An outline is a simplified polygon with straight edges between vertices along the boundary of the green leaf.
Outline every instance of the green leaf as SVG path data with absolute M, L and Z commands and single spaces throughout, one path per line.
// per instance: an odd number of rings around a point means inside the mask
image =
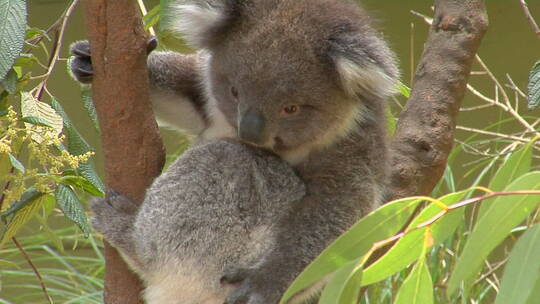
M 14 69 L 10 69 L 6 76 L 0 83 L 0 84 L 8 93 L 13 94 L 16 92 L 17 88 L 17 82 L 18 78 L 17 74 Z
M 104 193 L 87 180 L 86 178 L 78 176 L 65 176 L 60 179 L 60 183 L 61 183 L 75 187 L 85 191 L 86 192 L 92 195 L 97 196 L 103 197 Z
M 387 253 L 371 265 L 365 269 L 362 282 L 363 285 L 369 285 L 382 280 L 402 270 L 422 256 L 424 249 L 424 239 L 427 228 L 426 227 L 412 231 L 410 230 L 429 220 L 442 211 L 441 207 L 435 204 L 430 204 L 412 221 L 407 230 L 407 234 L 397 241 Z M 450 212 L 431 225 L 431 231 L 435 247 L 451 236 L 462 221 L 465 208 L 460 208 Z M 459 202 L 466 196 L 469 190 L 450 194 L 438 199 L 445 204 L 450 205 Z
M 404 97 L 408 98 L 410 97 L 411 89 L 403 83 L 401 82 L 399 82 L 398 85 L 399 91 Z
M 21 120 L 24 122 L 29 123 L 34 125 L 43 126 L 51 128 L 54 128 L 50 123 L 42 118 L 38 117 L 29 116 L 27 117 L 23 117 Z
M 10 205 L 9 209 L 2 213 L 0 213 L 0 218 L 5 219 L 9 216 L 14 214 L 25 207 L 30 203 L 38 198 L 44 194 L 40 192 L 33 188 L 29 188 L 24 192 L 19 201 L 15 202 Z
M 470 235 L 459 258 L 448 284 L 447 294 L 450 296 L 458 289 L 462 282 L 468 284 L 481 268 L 484 261 L 495 247 L 499 245 L 508 235 L 514 227 L 518 225 L 540 205 L 540 197 L 533 195 L 513 195 L 511 196 L 502 196 L 498 197 L 491 203 L 492 205 L 478 221 Z M 540 172 L 531 172 L 520 177 L 508 186 L 505 190 L 506 192 L 521 190 L 540 190 Z
M 335 272 L 330 280 L 326 285 L 322 293 L 318 303 L 321 304 L 350 304 L 357 303 L 360 292 L 362 272 L 362 266 L 359 259 L 348 263 Z
M 12 166 L 19 171 L 23 173 L 26 171 L 24 166 L 15 156 L 10 153 L 8 153 L 9 158 Z
M 88 115 L 92 122 L 95 129 L 99 134 L 100 132 L 99 122 L 98 119 L 97 114 L 94 103 L 93 103 L 91 87 L 87 85 L 81 85 L 81 96 L 83 103 L 84 108 L 86 109 Z
M 537 61 L 534 65 L 529 75 L 528 92 L 528 108 L 531 110 L 538 108 L 540 105 L 540 61 Z
M 4 79 L 4 78 L 13 65 L 23 48 L 25 36 L 27 11 L 26 10 L 26 1 L 18 0 L 0 0 L 0 80 Z
M 526 304 L 528 299 L 534 288 L 536 283 L 540 278 L 540 223 L 528 229 L 519 239 L 510 253 L 508 262 L 505 267 L 504 273 L 501 284 L 500 290 L 496 299 L 495 304 L 504 304 L 508 303 L 517 304 Z
M 433 285 L 430 273 L 424 259 L 420 259 L 415 266 L 400 288 L 396 297 L 394 304 L 433 304 Z
M 86 238 L 88 237 L 90 232 L 85 212 L 80 201 L 75 193 L 70 187 L 60 184 L 57 188 L 55 192 L 57 203 L 60 208 L 64 213 L 65 216 L 71 220 L 76 223 L 83 232 Z
M 422 202 L 422 198 L 405 198 L 388 203 L 369 214 L 358 222 L 348 231 L 342 235 L 320 254 L 296 279 L 289 287 L 283 296 L 280 303 L 285 303 L 296 294 L 308 288 L 319 281 L 346 264 L 364 255 L 372 246 L 376 242 L 392 236 L 398 233 L 405 225 L 415 210 L 418 204 Z
M 538 303 L 538 299 L 540 299 L 540 279 L 538 279 L 535 284 L 535 286 L 532 290 L 531 294 L 530 294 L 526 304 L 536 304 Z
M 531 168 L 533 144 L 537 141 L 533 140 L 521 148 L 510 155 L 503 163 L 497 171 L 488 186 L 488 188 L 494 191 L 501 191 L 512 181 L 520 176 L 529 172 Z M 494 205 L 490 203 L 494 199 L 490 199 L 481 204 L 478 214 L 478 219 L 484 216 L 487 210 Z
M 160 18 L 160 14 L 161 8 L 160 10 L 160 5 L 156 5 L 143 17 L 143 21 L 145 26 L 145 30 L 147 30 L 151 27 L 153 27 L 159 22 Z
M 386 109 L 387 127 L 388 133 L 391 137 L 392 136 L 396 133 L 395 132 L 397 125 L 397 120 L 395 116 L 393 114 L 390 107 L 387 107 Z
M 38 195 L 27 201 L 22 208 L 20 208 L 6 224 L 6 228 L 5 231 L 2 231 L 2 238 L 0 242 L 0 247 L 2 247 L 5 243 L 7 241 L 16 235 L 19 230 L 33 217 L 40 208 L 43 195 Z

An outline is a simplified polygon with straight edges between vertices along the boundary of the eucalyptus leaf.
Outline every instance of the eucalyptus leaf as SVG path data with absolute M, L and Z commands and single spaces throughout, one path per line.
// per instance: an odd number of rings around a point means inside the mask
M 362 266 L 359 259 L 350 262 L 336 271 L 332 276 L 332 277 L 323 290 L 318 303 L 321 304 L 346 304 L 357 303 L 360 292 L 362 272 Z
M 496 299 L 495 304 L 504 304 L 508 303 L 517 304 L 526 304 L 529 297 L 535 288 L 535 284 L 540 278 L 540 223 L 528 229 L 519 239 L 510 253 L 509 258 L 504 270 L 500 290 Z
M 433 282 L 428 268 L 425 262 L 425 259 L 420 259 L 415 266 L 409 275 L 402 284 L 397 294 L 395 304 L 433 304 Z
M 540 203 L 539 197 L 534 195 L 513 195 L 509 196 L 500 196 L 490 203 L 493 204 L 478 221 L 470 235 L 467 241 L 448 282 L 447 294 L 450 296 L 457 291 L 463 282 L 467 285 L 480 270 L 485 260 L 492 251 L 495 248 L 509 235 L 512 229 L 518 225 L 537 208 Z M 520 177 L 509 185 L 505 190 L 508 192 L 522 190 L 540 190 L 540 172 L 531 172 Z

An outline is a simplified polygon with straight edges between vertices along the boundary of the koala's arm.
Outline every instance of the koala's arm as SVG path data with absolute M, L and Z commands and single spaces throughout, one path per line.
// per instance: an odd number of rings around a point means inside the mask
M 135 270 L 140 272 L 143 266 L 140 262 L 136 254 L 135 245 L 133 237 L 134 224 L 138 210 L 138 207 L 130 199 L 109 189 L 105 198 L 94 199 L 90 204 L 91 210 L 95 213 L 91 220 L 92 225 L 96 231 L 100 232 L 108 242 L 118 250 L 129 265 Z
M 160 124 L 184 131 L 193 135 L 198 135 L 208 128 L 208 116 L 206 112 L 206 99 L 202 82 L 202 66 L 204 58 L 198 54 L 192 55 L 185 55 L 173 52 L 156 52 L 150 53 L 157 46 L 157 40 L 153 38 L 148 41 L 147 51 L 151 54 L 148 57 L 148 66 L 150 86 L 150 97 L 155 113 Z M 92 67 L 90 46 L 88 41 L 79 41 L 71 45 L 71 52 L 75 57 L 71 64 L 71 69 L 76 79 L 83 83 L 91 83 L 93 78 L 93 67 Z

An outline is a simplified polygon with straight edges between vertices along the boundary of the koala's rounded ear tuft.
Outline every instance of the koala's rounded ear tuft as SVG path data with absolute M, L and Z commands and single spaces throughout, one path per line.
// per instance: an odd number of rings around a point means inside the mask
M 219 39 L 223 39 L 223 36 L 233 23 L 240 15 L 242 8 L 242 0 L 184 0 L 172 2 L 170 9 L 171 20 L 173 20 L 169 26 L 172 30 L 181 34 L 188 44 L 195 48 L 208 48 Z
M 388 47 L 385 41 L 377 35 L 373 29 L 369 28 L 363 28 L 362 30 L 352 29 L 337 32 L 332 38 L 328 40 L 329 45 L 329 55 L 334 65 L 343 89 L 352 96 L 373 96 L 385 98 L 398 92 L 398 86 L 399 72 L 395 55 Z

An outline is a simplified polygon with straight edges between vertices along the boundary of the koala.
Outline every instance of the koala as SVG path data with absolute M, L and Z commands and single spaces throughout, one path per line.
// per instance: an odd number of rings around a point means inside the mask
M 165 124 L 195 135 L 199 141 L 234 137 L 244 143 L 270 151 L 292 165 L 306 186 L 306 194 L 275 221 L 275 237 L 267 253 L 251 265 L 226 268 L 222 280 L 237 285 L 226 298 L 226 304 L 276 304 L 289 284 L 325 247 L 364 215 L 383 203 L 388 175 L 388 156 L 385 115 L 385 99 L 396 92 L 399 73 L 395 56 L 379 33 L 372 27 L 369 15 L 353 0 L 184 0 L 172 2 L 171 14 L 177 19 L 169 26 L 182 35 L 191 46 L 199 50 L 196 54 L 186 55 L 173 52 L 151 52 L 148 58 L 148 64 L 152 103 L 158 119 Z M 82 81 L 91 81 L 92 74 L 88 44 L 80 43 L 73 46 L 73 53 L 77 55 L 72 65 L 73 72 Z M 314 287 L 300 294 L 292 302 L 300 302 L 316 296 L 317 291 Z
M 274 246 L 276 218 L 280 217 L 306 194 L 304 184 L 290 166 L 274 155 L 257 148 L 228 140 L 214 140 L 193 146 L 174 162 L 148 189 L 143 204 L 139 208 L 125 196 L 109 191 L 106 198 L 92 201 L 91 207 L 95 214 L 92 220 L 93 227 L 102 234 L 121 254 L 131 267 L 140 275 L 146 286 L 144 294 L 145 302 L 151 304 L 184 304 L 223 303 L 234 286 L 230 284 L 221 284 L 220 279 L 228 267 L 248 266 L 255 263 Z

